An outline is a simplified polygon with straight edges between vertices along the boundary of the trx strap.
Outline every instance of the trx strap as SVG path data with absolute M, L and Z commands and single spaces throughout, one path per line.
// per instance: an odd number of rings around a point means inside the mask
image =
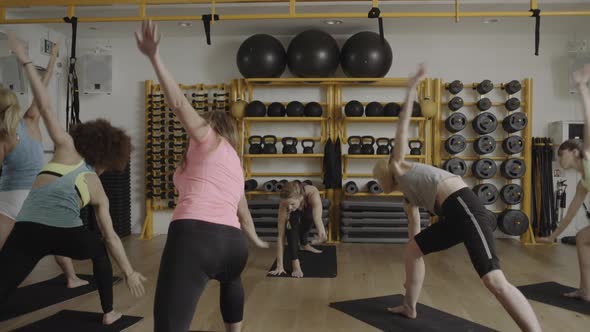
M 78 79 L 76 71 L 76 52 L 77 30 L 77 17 L 73 16 L 74 17 L 64 17 L 64 21 L 71 24 L 72 28 L 72 41 L 69 62 L 66 107 L 66 131 L 69 131 L 70 126 L 81 123 L 79 117 L 80 109 L 79 94 Z
M 383 26 L 383 19 L 380 15 L 380 9 L 377 7 L 373 7 L 368 13 L 368 18 L 377 18 L 378 20 L 379 28 L 379 32 L 382 44 L 383 43 L 385 42 Z
M 202 15 L 202 19 L 204 26 L 207 42 L 208 45 L 211 45 L 211 22 L 212 20 L 217 21 L 219 20 L 219 15 L 215 14 L 216 15 L 207 14 L 206 15 Z
M 531 9 L 532 15 L 530 16 L 535 18 L 535 55 L 538 56 L 539 54 L 540 32 L 540 21 L 541 17 L 540 16 L 541 10 L 539 9 Z

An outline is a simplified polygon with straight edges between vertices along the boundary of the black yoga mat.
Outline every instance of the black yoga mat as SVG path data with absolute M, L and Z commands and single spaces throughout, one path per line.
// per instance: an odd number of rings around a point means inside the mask
M 542 283 L 534 284 L 517 287 L 523 293 L 526 298 L 543 303 L 587 315 L 590 315 L 590 303 L 578 299 L 570 298 L 563 296 L 564 293 L 568 293 L 577 290 L 574 288 L 570 287 L 554 282 L 546 282 Z
M 337 276 L 337 267 L 336 246 L 312 246 L 315 248 L 324 252 L 318 254 L 305 251 L 299 251 L 299 258 L 301 267 L 305 278 L 333 278 Z M 283 258 L 283 262 L 284 268 L 287 273 L 280 276 L 267 275 L 270 277 L 291 277 L 292 268 L 291 261 L 291 255 L 286 246 L 285 248 Z M 269 271 L 276 269 L 276 259 Z
M 39 332 L 43 331 L 50 332 L 56 331 L 63 332 L 115 332 L 124 331 L 131 326 L 142 320 L 142 317 L 128 316 L 123 316 L 111 325 L 106 326 L 102 324 L 102 313 L 87 312 L 67 310 L 63 310 L 55 314 L 44 319 L 15 330 L 17 332 Z
M 386 296 L 331 303 L 330 307 L 347 314 L 372 326 L 383 331 L 408 331 L 419 332 L 442 331 L 460 331 L 464 332 L 471 331 L 473 332 L 496 331 L 489 328 L 453 315 L 449 314 L 422 304 L 417 305 L 418 318 L 414 319 L 409 319 L 402 316 L 390 313 L 386 309 L 389 307 L 393 307 L 401 304 L 403 300 L 403 295 Z
M 71 289 L 67 288 L 65 275 L 62 274 L 52 279 L 22 287 L 14 291 L 6 301 L 0 305 L 0 322 L 53 305 L 97 290 L 93 276 L 89 275 L 77 275 L 80 278 L 91 282 L 87 285 Z M 113 277 L 113 283 L 120 281 L 120 277 Z

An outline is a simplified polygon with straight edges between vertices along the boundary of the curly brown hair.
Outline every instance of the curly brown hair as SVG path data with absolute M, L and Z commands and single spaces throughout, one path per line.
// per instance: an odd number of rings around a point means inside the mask
M 97 119 L 73 126 L 70 131 L 76 149 L 89 165 L 107 171 L 124 171 L 129 161 L 132 147 L 131 144 L 131 139 L 122 129 L 112 126 L 109 121 L 102 119 Z

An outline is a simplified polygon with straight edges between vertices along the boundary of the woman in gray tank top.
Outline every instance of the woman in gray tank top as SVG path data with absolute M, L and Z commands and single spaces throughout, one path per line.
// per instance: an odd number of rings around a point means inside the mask
M 495 244 L 491 225 L 496 219 L 482 204 L 477 197 L 461 178 L 431 165 L 410 162 L 405 160 L 408 143 L 408 129 L 417 86 L 426 74 L 426 65 L 421 65 L 417 73 L 409 79 L 405 105 L 400 115 L 395 136 L 396 144 L 389 159 L 378 161 L 373 170 L 373 174 L 386 192 L 401 191 L 405 197 L 404 208 L 408 216 L 409 241 L 405 251 L 406 280 L 405 284 L 406 292 L 403 303 L 387 310 L 413 319 L 417 317 L 416 306 L 422 287 L 425 275 L 424 255 L 446 249 L 463 242 L 474 266 L 484 284 L 498 300 L 523 331 L 542 331 L 539 322 L 529 303 L 519 290 L 509 283 L 500 269 L 498 258 L 495 253 Z M 441 217 L 440 221 L 421 231 L 419 211 L 420 206 Z

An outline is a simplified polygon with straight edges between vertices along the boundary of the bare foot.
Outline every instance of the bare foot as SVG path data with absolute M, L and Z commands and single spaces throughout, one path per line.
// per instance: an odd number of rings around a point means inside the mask
M 122 314 L 117 312 L 113 310 L 113 311 L 110 312 L 103 315 L 103 325 L 110 325 L 118 320 L 122 317 Z
M 294 270 L 291 274 L 292 277 L 297 278 L 303 278 L 303 272 L 300 270 Z
M 322 253 L 322 251 L 317 249 L 313 247 L 309 244 L 307 244 L 301 248 L 301 250 L 310 252 L 315 253 Z
M 411 319 L 415 319 L 417 316 L 416 310 L 403 305 L 399 306 L 390 308 L 387 308 L 387 312 L 388 311 L 395 314 L 404 316 Z
M 578 290 L 568 293 L 562 294 L 565 296 L 570 298 L 579 299 L 588 302 L 590 302 L 590 294 L 579 289 Z
M 75 278 L 68 279 L 67 284 L 67 288 L 75 288 L 80 287 L 86 285 L 90 284 L 89 283 L 87 280 L 81 279 L 76 276 Z

